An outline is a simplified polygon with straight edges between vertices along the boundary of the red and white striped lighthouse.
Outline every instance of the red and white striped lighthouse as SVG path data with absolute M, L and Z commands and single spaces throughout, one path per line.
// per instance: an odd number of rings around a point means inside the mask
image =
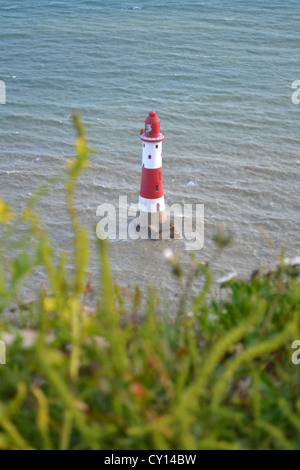
M 150 111 L 149 115 L 145 121 L 145 129 L 141 129 L 140 138 L 143 142 L 142 163 L 142 174 L 139 201 L 138 207 L 140 211 L 151 213 L 160 213 L 165 211 L 165 205 L 163 188 L 162 169 L 162 142 L 164 139 L 164 134 L 160 132 L 160 120 L 154 111 Z

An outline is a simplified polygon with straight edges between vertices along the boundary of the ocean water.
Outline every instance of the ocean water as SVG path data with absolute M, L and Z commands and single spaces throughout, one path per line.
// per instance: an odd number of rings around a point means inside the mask
M 152 108 L 158 113 L 165 136 L 163 147 L 163 172 L 165 196 L 168 203 L 203 203 L 205 208 L 205 243 L 196 256 L 203 262 L 213 258 L 216 277 L 234 269 L 243 277 L 258 265 L 274 264 L 283 248 L 288 257 L 299 254 L 300 105 L 292 104 L 292 83 L 300 78 L 299 58 L 300 52 L 300 10 L 298 1 L 230 0 L 168 0 L 164 1 L 78 0 L 0 0 L 0 79 L 6 83 L 6 105 L 0 105 L 0 194 L 18 211 L 39 185 L 62 171 L 65 162 L 73 153 L 75 135 L 71 118 L 72 111 L 79 110 L 86 127 L 89 144 L 96 152 L 90 167 L 78 185 L 77 202 L 82 220 L 89 227 L 95 247 L 96 208 L 99 204 L 110 202 L 117 205 L 119 195 L 127 195 L 129 203 L 137 203 L 140 183 L 142 150 L 138 132 Z M 189 254 L 182 240 L 161 242 L 120 240 L 109 244 L 115 279 L 125 288 L 140 284 L 144 290 L 149 285 L 159 286 L 165 296 L 176 296 L 177 288 L 163 255 L 164 249 L 170 247 L 181 254 L 183 262 L 188 267 Z M 70 223 L 66 213 L 62 182 L 51 187 L 38 205 L 42 220 L 58 250 L 69 250 L 71 241 Z M 235 244 L 217 257 L 211 238 L 222 222 L 235 234 Z M 92 279 L 97 270 L 97 257 L 93 251 L 90 269 Z M 32 286 L 28 285 L 23 294 L 27 296 Z M 42 271 L 35 274 L 42 279 Z

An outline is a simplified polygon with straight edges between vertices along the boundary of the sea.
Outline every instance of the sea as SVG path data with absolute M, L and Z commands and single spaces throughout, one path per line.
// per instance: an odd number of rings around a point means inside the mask
M 118 0 L 0 0 L 0 80 L 6 92 L 5 104 L 0 104 L 0 197 L 8 201 L 16 212 L 20 212 L 42 184 L 47 184 L 47 191 L 36 204 L 43 226 L 48 231 L 56 253 L 72 252 L 72 230 L 66 207 L 63 176 L 66 161 L 74 155 L 76 134 L 71 114 L 78 111 L 84 124 L 89 147 L 94 150 L 90 165 L 78 181 L 76 203 L 82 223 L 89 229 L 92 249 L 88 274 L 94 289 L 98 289 L 97 275 L 99 263 L 96 247 L 97 207 L 105 203 L 118 207 L 119 196 L 127 197 L 129 207 L 138 201 L 141 175 L 142 147 L 139 134 L 150 109 L 158 113 L 165 136 L 163 144 L 163 178 L 165 199 L 168 204 L 204 205 L 204 242 L 202 248 L 195 251 L 187 250 L 185 239 L 157 241 L 124 238 L 108 241 L 113 276 L 126 295 L 138 285 L 145 294 L 150 287 L 158 289 L 162 299 L 175 300 L 185 284 L 173 277 L 167 258 L 179 256 L 186 273 L 192 272 L 191 255 L 202 263 L 210 263 L 216 280 L 233 272 L 246 279 L 256 267 L 274 269 L 282 251 L 288 257 L 300 255 L 299 247 L 300 101 L 300 11 L 299 0 L 158 0 L 137 0 L 130 2 Z M 38 267 L 22 289 L 23 298 L 30 296 L 46 282 L 43 269 Z M 234 243 L 222 251 L 214 243 L 214 235 L 224 226 L 234 238 Z M 72 276 L 71 256 L 67 265 Z

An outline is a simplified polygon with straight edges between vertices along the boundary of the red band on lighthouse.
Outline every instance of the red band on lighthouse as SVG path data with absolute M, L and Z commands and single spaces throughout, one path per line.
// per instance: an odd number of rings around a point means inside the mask
M 164 134 L 160 132 L 160 120 L 154 111 L 150 111 L 149 115 L 145 121 L 145 129 L 141 131 L 140 138 L 143 142 L 143 154 L 142 163 L 143 163 L 141 184 L 139 202 L 139 207 L 141 211 L 148 212 L 161 212 L 165 210 L 165 205 L 163 189 L 162 170 L 162 142 L 164 139 Z
M 160 198 L 164 196 L 163 189 L 162 172 L 162 168 L 150 169 L 143 167 L 142 170 L 142 175 L 140 192 L 140 196 L 147 199 L 155 199 Z

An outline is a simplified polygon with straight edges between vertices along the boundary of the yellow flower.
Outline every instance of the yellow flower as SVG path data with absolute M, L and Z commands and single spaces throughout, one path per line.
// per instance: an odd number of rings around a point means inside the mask
M 46 312 L 50 312 L 54 310 L 56 305 L 55 300 L 52 298 L 46 297 L 43 302 L 44 309 Z
M 6 223 L 13 219 L 14 217 L 14 215 L 10 208 L 8 204 L 1 200 L 0 201 L 0 224 Z
M 63 316 L 66 320 L 72 318 L 72 316 L 76 315 L 80 312 L 81 308 L 81 307 L 77 299 L 73 298 L 69 298 L 71 299 L 68 299 L 66 305 L 62 310 L 62 314 Z

